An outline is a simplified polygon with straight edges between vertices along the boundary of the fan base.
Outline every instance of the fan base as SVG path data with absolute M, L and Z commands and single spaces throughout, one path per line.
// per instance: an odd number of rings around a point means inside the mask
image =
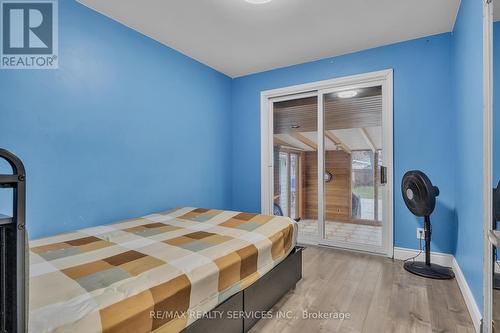
M 453 279 L 455 276 L 451 268 L 442 266 L 441 265 L 433 264 L 426 265 L 425 262 L 415 261 L 405 262 L 404 265 L 405 270 L 416 275 L 428 278 L 444 280 L 447 279 Z

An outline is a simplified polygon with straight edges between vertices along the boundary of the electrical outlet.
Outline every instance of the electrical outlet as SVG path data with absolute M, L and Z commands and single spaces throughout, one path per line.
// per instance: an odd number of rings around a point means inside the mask
M 425 239 L 425 233 L 423 228 L 417 228 L 416 231 L 416 235 L 417 239 Z

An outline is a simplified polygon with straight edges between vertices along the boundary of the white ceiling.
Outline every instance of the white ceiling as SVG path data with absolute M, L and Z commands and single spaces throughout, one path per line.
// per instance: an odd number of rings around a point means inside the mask
M 217 70 L 234 77 L 338 55 L 449 31 L 453 28 L 460 0 L 274 0 L 267 4 L 253 5 L 241 0 L 150 0 L 146 1 L 132 0 L 79 0 L 80 2 Z

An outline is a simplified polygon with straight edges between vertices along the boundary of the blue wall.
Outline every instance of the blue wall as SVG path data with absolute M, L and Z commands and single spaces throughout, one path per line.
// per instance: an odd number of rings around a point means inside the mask
M 500 22 L 494 22 L 493 43 L 493 83 L 494 81 L 493 90 L 493 104 L 494 108 L 493 115 L 493 137 L 494 135 L 493 143 L 493 185 L 496 186 L 500 180 Z
M 415 236 L 415 230 L 422 222 L 414 217 L 405 206 L 400 193 L 400 181 L 405 171 L 412 169 L 422 169 L 428 174 L 434 183 L 440 187 L 441 193 L 433 219 L 433 251 L 451 253 L 455 251 L 456 226 L 455 211 L 455 137 L 454 111 L 451 106 L 452 100 L 452 92 L 450 86 L 451 67 L 450 58 L 450 34 L 443 34 L 378 48 L 347 55 L 265 72 L 235 79 L 233 83 L 232 117 L 233 131 L 232 174 L 232 209 L 247 211 L 260 211 L 260 92 L 264 90 L 390 68 L 394 68 L 394 165 L 395 171 L 394 194 L 395 199 L 394 220 L 395 246 L 418 249 L 419 243 Z
M 460 8 L 452 38 L 453 76 L 454 115 L 457 125 L 456 139 L 458 150 L 455 157 L 456 169 L 457 242 L 455 257 L 458 262 L 471 289 L 479 308 L 483 308 L 483 218 L 483 80 L 483 44 L 482 1 L 472 0 L 462 0 Z
M 56 70 L 0 70 L 0 146 L 18 154 L 26 165 L 28 177 L 28 228 L 32 239 L 78 228 L 105 223 L 175 206 L 186 205 L 229 208 L 230 178 L 227 167 L 231 151 L 229 140 L 231 79 L 185 56 L 72 1 L 59 1 L 60 68 Z M 0 211 L 4 212 L 10 203 L 4 195 L 0 199 Z

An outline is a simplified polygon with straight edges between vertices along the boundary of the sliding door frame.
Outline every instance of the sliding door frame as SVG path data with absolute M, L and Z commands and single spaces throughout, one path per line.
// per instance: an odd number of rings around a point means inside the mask
M 386 203 L 386 210 L 383 215 L 385 224 L 383 239 L 383 248 L 378 248 L 367 246 L 359 246 L 347 243 L 340 243 L 327 240 L 324 236 L 324 208 L 322 194 L 324 190 L 324 182 L 318 182 L 318 224 L 320 231 L 319 240 L 321 245 L 336 246 L 382 254 L 393 258 L 394 245 L 393 226 L 393 192 L 394 188 L 393 177 L 393 69 L 385 70 L 350 76 L 265 91 L 261 92 L 261 209 L 263 214 L 272 214 L 273 190 L 273 117 L 274 103 L 287 100 L 316 96 L 318 100 L 318 156 L 322 155 L 324 144 L 324 128 L 323 93 L 356 86 L 382 86 L 383 122 L 383 138 L 384 162 L 387 168 Z M 318 173 L 318 180 L 323 178 L 324 168 L 321 164 L 324 159 L 324 155 L 319 158 Z
M 483 249 L 483 323 L 483 333 L 489 333 L 493 331 L 492 321 L 493 316 L 493 247 L 489 240 L 489 233 L 492 228 L 493 212 L 492 192 L 493 182 L 493 134 L 494 130 L 493 125 L 493 60 L 493 15 L 494 5 L 500 5 L 498 2 L 494 4 L 492 0 L 483 0 L 483 103 L 483 167 L 484 171 L 483 180 Z M 474 325 L 477 331 L 480 329 L 480 323 L 476 322 L 473 317 Z

